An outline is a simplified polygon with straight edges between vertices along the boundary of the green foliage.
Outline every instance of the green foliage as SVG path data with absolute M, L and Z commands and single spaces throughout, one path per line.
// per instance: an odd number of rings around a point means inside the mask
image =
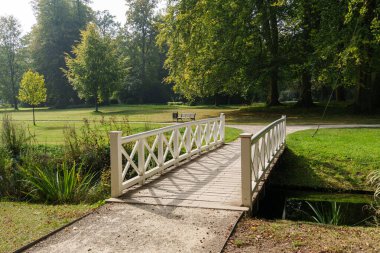
M 36 106 L 46 101 L 46 91 L 44 77 L 38 73 L 37 73 L 30 70 L 23 74 L 20 86 L 19 94 L 18 98 L 23 102 L 27 103 L 33 106 Z
M 27 149 L 30 144 L 30 141 L 32 137 L 23 126 L 12 121 L 12 117 L 6 114 L 2 117 L 2 124 L 0 136 L 1 140 L 1 144 L 10 155 L 14 158 L 19 159 L 20 154 Z
M 70 103 L 79 102 L 78 96 L 70 85 L 60 69 L 65 68 L 65 61 L 64 56 L 65 52 L 70 52 L 74 43 L 80 39 L 80 30 L 85 29 L 86 25 L 92 18 L 91 10 L 87 0 L 33 0 L 32 3 L 37 21 L 37 23 L 32 29 L 29 47 L 33 63 L 33 69 L 44 75 L 46 79 L 47 93 L 47 104 L 57 106 L 66 106 Z
M 115 117 L 108 120 L 102 119 L 99 121 L 95 120 L 91 122 L 85 119 L 83 125 L 79 130 L 74 127 L 67 126 L 64 130 L 64 155 L 66 161 L 76 161 L 76 163 L 81 164 L 85 171 L 90 171 L 100 176 L 101 173 L 107 169 L 109 169 L 110 163 L 109 159 L 110 155 L 109 142 L 109 132 L 116 129 L 123 131 L 124 135 L 131 135 L 131 128 L 127 119 L 125 118 L 118 122 Z
M 170 96 L 172 96 L 171 85 L 163 85 L 162 82 L 167 73 L 163 68 L 163 63 L 165 59 L 165 49 L 161 53 L 155 42 L 158 31 L 157 25 L 161 20 L 161 16 L 154 10 L 157 6 L 157 0 L 126 0 L 127 10 L 127 21 L 124 28 L 120 32 L 118 39 L 120 53 L 129 58 L 127 65 L 130 69 L 130 75 L 123 81 L 123 85 L 117 95 L 120 101 L 127 103 L 160 103 L 168 101 Z
M 25 182 L 30 185 L 32 191 L 28 194 L 35 200 L 58 204 L 67 203 L 77 203 L 86 200 L 89 191 L 93 185 L 94 174 L 88 173 L 83 173 L 82 166 L 78 166 L 74 163 L 71 167 L 66 163 L 63 163 L 54 168 L 48 167 L 32 167 L 28 166 L 20 168 L 20 172 Z
M 16 110 L 18 107 L 17 95 L 18 93 L 18 83 L 21 76 L 22 70 L 22 58 L 21 60 L 22 53 L 21 26 L 17 19 L 13 16 L 5 16 L 0 18 L 0 92 L 2 99 L 12 104 Z
M 340 205 L 337 204 L 337 202 L 331 202 L 331 204 L 330 208 L 324 207 L 322 204 L 321 207 L 315 206 L 309 202 L 306 202 L 312 211 L 313 215 L 310 215 L 311 217 L 315 222 L 323 224 L 340 225 L 342 221 L 342 216 L 341 209 Z
M 182 94 L 188 99 L 194 99 L 194 97 L 202 97 L 213 96 L 220 93 L 234 94 L 238 93 L 243 94 L 247 91 L 247 87 L 252 81 L 251 77 L 256 50 L 256 43 L 260 43 L 260 39 L 256 40 L 254 36 L 260 31 L 252 24 L 251 15 L 255 5 L 250 1 L 179 1 L 169 7 L 167 14 L 159 25 L 160 31 L 157 42 L 163 47 L 168 47 L 167 57 L 165 64 L 169 71 L 169 75 L 165 80 L 170 83 L 174 83 L 174 90 Z
M 95 24 L 90 23 L 85 30 L 81 32 L 81 42 L 77 45 L 73 47 L 73 58 L 70 54 L 66 54 L 65 60 L 68 69 L 64 71 L 67 78 L 79 95 L 79 96 L 87 101 L 95 101 L 96 111 L 98 111 L 98 106 L 100 102 L 108 99 L 117 88 L 125 74 L 124 64 L 124 60 L 120 58 L 116 50 L 116 46 L 109 36 L 102 37 L 98 29 Z

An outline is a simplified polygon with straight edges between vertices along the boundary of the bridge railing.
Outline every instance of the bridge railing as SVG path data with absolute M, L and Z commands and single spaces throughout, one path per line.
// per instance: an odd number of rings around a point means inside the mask
M 219 145 L 223 144 L 225 140 L 225 115 L 221 113 L 220 117 L 206 119 L 179 124 L 137 134 L 129 136 L 122 137 L 122 131 L 110 131 L 111 166 L 111 193 L 112 197 L 117 197 L 121 195 L 123 191 L 137 184 L 142 185 L 149 178 L 157 174 L 162 172 L 169 167 L 177 165 L 192 156 Z
M 272 169 L 280 155 L 281 155 L 285 147 L 286 135 L 286 116 L 282 116 L 282 117 L 269 125 L 254 135 L 247 133 L 240 134 L 241 142 L 241 198 L 242 206 L 249 207 L 251 210 L 254 196 L 260 189 L 261 185 L 264 181 L 267 174 Z

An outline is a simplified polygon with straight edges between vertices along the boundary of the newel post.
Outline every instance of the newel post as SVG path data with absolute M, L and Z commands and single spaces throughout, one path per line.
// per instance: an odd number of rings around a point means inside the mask
M 240 135 L 241 143 L 241 198 L 242 206 L 251 208 L 252 206 L 252 170 L 251 166 L 252 162 L 251 153 L 252 155 L 251 148 L 251 139 L 253 135 L 249 133 L 244 133 Z
M 283 125 L 283 133 L 282 140 L 281 140 L 284 145 L 286 142 L 286 136 L 287 132 L 286 134 L 287 122 L 287 117 L 286 115 L 282 115 L 283 120 L 284 118 Z
M 222 113 L 220 115 L 220 123 L 221 121 L 220 125 L 221 123 L 220 130 L 220 135 L 222 143 L 226 142 L 225 141 L 225 115 L 226 114 Z
M 116 197 L 120 196 L 122 192 L 122 161 L 121 146 L 121 142 L 122 132 L 120 131 L 114 131 L 110 132 L 110 151 L 111 173 L 111 196 L 115 198 Z

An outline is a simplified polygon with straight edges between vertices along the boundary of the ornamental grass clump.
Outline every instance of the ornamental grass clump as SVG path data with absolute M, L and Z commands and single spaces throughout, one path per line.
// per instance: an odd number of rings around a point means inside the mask
M 75 203 L 86 201 L 88 197 L 88 193 L 94 184 L 94 174 L 87 172 L 83 172 L 81 165 L 74 164 L 70 166 L 66 163 L 63 163 L 55 167 L 21 167 L 20 171 L 24 182 L 26 182 L 30 188 L 30 192 L 28 194 L 33 200 L 56 204 Z
M 341 225 L 343 220 L 343 218 L 341 210 L 341 206 L 339 205 L 335 202 L 331 202 L 331 206 L 329 208 L 322 205 L 320 207 L 312 205 L 310 202 L 306 202 L 312 211 L 311 218 L 316 222 L 322 224 Z

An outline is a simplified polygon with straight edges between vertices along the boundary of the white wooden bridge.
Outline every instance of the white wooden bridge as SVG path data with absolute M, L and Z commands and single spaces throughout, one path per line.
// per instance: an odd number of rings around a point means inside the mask
M 171 206 L 194 207 L 234 210 L 250 210 L 268 175 L 285 148 L 286 128 L 286 120 L 285 116 L 267 126 L 254 135 L 250 133 L 241 134 L 240 140 L 225 145 L 225 117 L 222 113 L 220 117 L 201 120 L 175 125 L 122 138 L 122 132 L 111 132 L 111 179 L 112 197 L 108 202 L 121 202 Z

